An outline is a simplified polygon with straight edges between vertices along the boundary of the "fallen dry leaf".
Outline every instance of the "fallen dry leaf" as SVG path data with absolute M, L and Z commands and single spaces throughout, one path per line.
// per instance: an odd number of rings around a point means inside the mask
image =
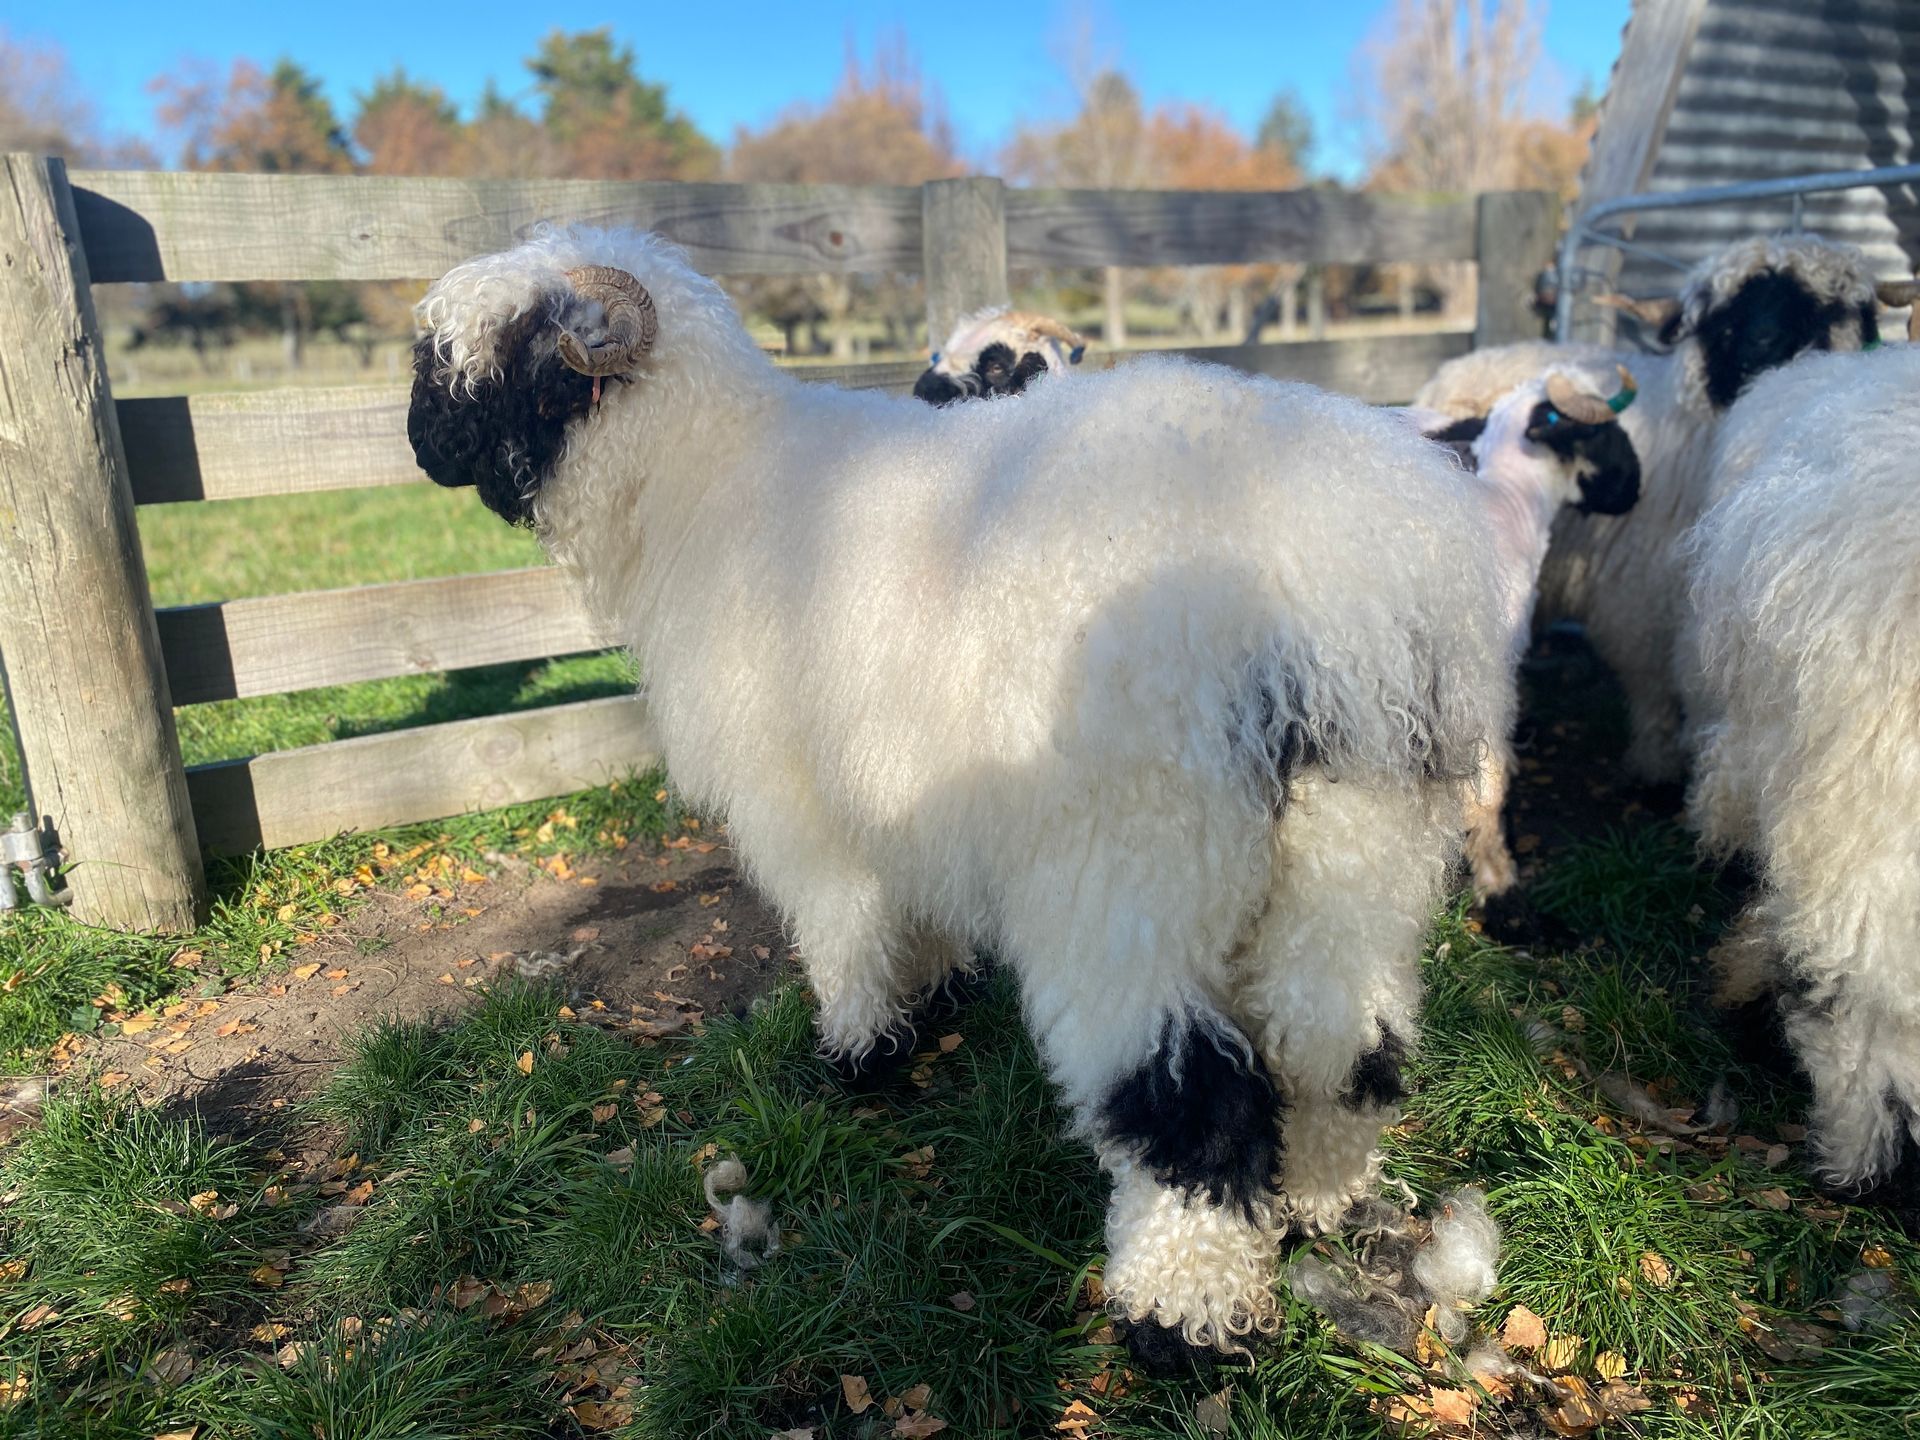
M 1572 1437 L 1585 1436 L 1609 1418 L 1591 1386 L 1580 1377 L 1565 1377 L 1555 1382 L 1556 1402 L 1543 1409 L 1542 1416 L 1557 1434 Z
M 1639 1268 L 1642 1276 L 1650 1284 L 1656 1288 L 1664 1289 L 1671 1285 L 1673 1278 L 1672 1268 L 1669 1262 L 1656 1252 L 1649 1251 L 1642 1254 L 1639 1261 Z
M 344 1196 L 344 1202 L 349 1205 L 364 1205 L 372 1196 L 375 1186 L 373 1180 L 365 1180 L 346 1192 Z
M 301 981 L 310 979 L 319 972 L 322 966 L 317 962 L 297 966 L 290 972 L 294 979 Z
M 1618 1381 L 1624 1374 L 1627 1367 L 1626 1357 L 1615 1351 L 1603 1351 L 1594 1358 L 1594 1370 L 1604 1381 Z
M 1755 1306 L 1743 1301 L 1735 1301 L 1740 1313 L 1737 1322 L 1741 1330 L 1760 1349 L 1774 1360 L 1790 1363 L 1815 1357 L 1827 1349 L 1837 1337 L 1837 1332 L 1830 1328 L 1778 1315 L 1764 1315 Z
M 267 1288 L 278 1288 L 284 1284 L 286 1271 L 264 1262 L 250 1272 L 252 1279 L 258 1284 Z
M 1871 1269 L 1885 1269 L 1892 1268 L 1894 1264 L 1894 1256 L 1884 1248 L 1874 1244 L 1863 1249 L 1860 1255 L 1860 1264 Z
M 632 1405 L 613 1401 L 601 1402 L 582 1400 L 573 1407 L 573 1413 L 580 1426 L 590 1431 L 604 1431 L 617 1428 L 625 1424 L 631 1419 Z
M 282 1322 L 267 1322 L 253 1326 L 249 1333 L 250 1338 L 261 1343 L 273 1343 L 284 1339 L 290 1332 L 289 1327 Z
M 127 1072 L 110 1072 L 101 1075 L 99 1081 L 100 1089 L 111 1089 L 127 1081 L 129 1077 Z
M 527 1050 L 520 1055 L 516 1064 L 521 1073 L 525 1075 L 530 1075 L 534 1067 L 534 1055 L 532 1050 Z
M 1565 1370 L 1573 1366 L 1583 1343 L 1583 1337 L 1575 1335 L 1557 1335 L 1552 1337 L 1539 1350 L 1540 1363 L 1549 1370 Z
M 1513 1349 L 1534 1350 L 1548 1343 L 1544 1320 L 1524 1305 L 1517 1305 L 1508 1313 L 1500 1335 L 1504 1344 Z
M 969 1292 L 962 1290 L 948 1297 L 948 1302 L 954 1310 L 964 1313 L 972 1311 L 976 1305 L 975 1297 Z
M 591 1110 L 591 1118 L 595 1124 L 601 1124 L 613 1118 L 618 1109 L 617 1102 L 603 1102 L 593 1106 Z
M 238 1019 L 227 1021 L 215 1030 L 216 1037 L 225 1038 L 238 1034 L 253 1032 L 257 1028 L 254 1024 Z
M 844 1399 L 851 1412 L 856 1415 L 862 1414 L 874 1404 L 867 1381 L 863 1376 L 843 1374 L 840 1378 Z
M 1654 1402 L 1636 1386 L 1614 1381 L 1602 1386 L 1597 1396 L 1603 1408 L 1611 1415 L 1622 1418 L 1651 1409 Z
M 126 1036 L 138 1035 L 154 1027 L 158 1022 L 158 1017 L 150 1012 L 131 1016 L 121 1022 L 121 1033 Z
M 922 1411 L 907 1414 L 896 1419 L 891 1433 L 902 1440 L 923 1440 L 948 1428 L 948 1422 Z
M 18 1325 L 22 1331 L 32 1330 L 59 1317 L 60 1312 L 50 1305 L 40 1304 L 29 1309 L 19 1318 Z
M 941 1053 L 951 1053 L 964 1043 L 964 1035 L 954 1033 L 938 1038 L 938 1047 Z
M 931 1388 L 925 1384 L 918 1384 L 905 1391 L 900 1397 L 904 1405 L 912 1409 L 924 1409 L 931 1400 Z
M 153 1436 L 151 1440 L 194 1440 L 198 1433 L 198 1426 L 185 1429 L 162 1432 Z
M 148 1363 L 145 1373 L 148 1378 L 163 1386 L 170 1388 L 181 1384 L 191 1377 L 196 1365 L 191 1355 L 183 1347 L 173 1346 L 161 1351 Z
M 606 1163 L 617 1168 L 621 1168 L 631 1165 L 634 1160 L 634 1152 L 631 1146 L 624 1146 L 606 1153 L 603 1157 Z
M 1433 1388 L 1430 1393 L 1430 1412 L 1434 1420 L 1442 1424 L 1464 1428 L 1472 1425 L 1478 1398 L 1471 1392 L 1466 1390 L 1443 1388 Z
M 1082 1401 L 1076 1399 L 1069 1404 L 1053 1427 L 1056 1431 L 1084 1437 L 1092 1426 L 1098 1424 L 1100 1418 L 1096 1412 Z
M 1234 1388 L 1230 1385 L 1220 1391 L 1205 1397 L 1196 1404 L 1194 1414 L 1195 1425 L 1204 1433 L 1211 1436 L 1226 1436 L 1231 1428 L 1231 1399 Z
M 1791 1197 L 1782 1189 L 1775 1187 L 1753 1193 L 1752 1198 L 1755 1203 L 1772 1210 L 1784 1212 L 1790 1209 L 1792 1204 Z

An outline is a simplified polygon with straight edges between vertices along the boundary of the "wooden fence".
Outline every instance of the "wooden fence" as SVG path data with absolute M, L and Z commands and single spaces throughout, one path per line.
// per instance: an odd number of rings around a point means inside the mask
M 1480 298 L 1475 331 L 1208 349 L 1196 353 L 1252 372 L 1310 381 L 1378 402 L 1403 402 L 1438 364 L 1474 346 L 1541 334 L 1531 305 L 1534 276 L 1552 257 L 1558 206 L 1531 191 L 1424 200 L 1335 194 L 1010 190 L 991 177 L 941 181 L 917 188 L 425 179 L 67 171 L 58 160 L 10 154 L 0 224 L 0 642 L 34 807 L 52 818 L 70 853 L 77 914 L 121 929 L 186 929 L 204 902 L 201 851 L 273 846 L 565 793 L 647 764 L 643 701 L 618 697 L 417 728 L 190 769 L 181 765 L 173 706 L 590 650 L 606 643 L 552 570 L 534 569 L 163 609 L 152 607 L 135 522 L 135 506 L 420 482 L 405 436 L 406 388 L 389 385 L 113 400 L 90 289 L 135 282 L 429 280 L 472 254 L 508 247 L 541 219 L 640 226 L 665 234 L 710 273 L 740 275 L 918 271 L 925 276 L 930 332 L 942 336 L 960 313 L 1007 297 L 1009 268 L 1477 260 Z M 922 367 L 918 363 L 808 368 L 807 379 L 905 392 Z

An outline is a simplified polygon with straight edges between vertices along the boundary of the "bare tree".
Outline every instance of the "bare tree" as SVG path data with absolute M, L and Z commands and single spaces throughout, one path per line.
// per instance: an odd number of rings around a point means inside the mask
M 1388 23 L 1362 51 L 1357 106 L 1374 155 L 1369 188 L 1391 191 L 1466 193 L 1511 187 L 1521 180 L 1521 157 L 1526 150 L 1527 100 L 1540 60 L 1541 0 L 1399 0 Z M 1449 308 L 1472 308 L 1473 298 L 1467 266 L 1447 266 Z

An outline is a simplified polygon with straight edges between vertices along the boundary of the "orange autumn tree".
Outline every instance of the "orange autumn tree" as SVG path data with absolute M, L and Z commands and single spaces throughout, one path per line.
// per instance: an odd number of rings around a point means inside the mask
M 1163 188 L 1197 190 L 1285 190 L 1299 187 L 1305 179 L 1294 156 L 1275 146 L 1250 144 L 1223 116 L 1205 107 L 1183 104 L 1161 107 L 1148 119 L 1145 142 L 1155 183 Z M 1279 267 L 1268 265 L 1229 265 L 1179 268 L 1155 274 L 1155 284 L 1175 295 L 1187 322 L 1205 344 L 1222 339 L 1222 324 L 1233 341 L 1247 332 L 1252 292 L 1272 289 Z
M 850 47 L 838 86 L 825 105 L 795 105 L 759 131 L 738 131 L 727 168 L 731 179 L 762 182 L 914 185 L 963 173 L 944 112 L 903 39 L 883 40 L 869 65 Z M 798 325 L 809 320 L 824 323 L 836 359 L 852 359 L 855 339 L 849 322 L 858 297 L 880 311 L 891 348 L 918 349 L 923 294 L 917 279 L 904 276 L 823 275 L 795 280 L 773 278 L 740 287 L 751 306 L 786 329 L 790 350 L 796 346 Z

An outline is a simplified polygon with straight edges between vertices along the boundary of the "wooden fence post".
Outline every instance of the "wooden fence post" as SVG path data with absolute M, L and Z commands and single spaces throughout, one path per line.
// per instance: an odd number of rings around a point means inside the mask
M 930 349 L 943 345 L 960 317 L 987 306 L 1008 304 L 1007 243 L 1004 184 L 993 176 L 930 181 L 922 187 L 923 261 Z
M 182 931 L 193 927 L 204 896 L 204 878 L 136 524 L 134 507 L 72 196 L 62 161 L 11 153 L 2 159 L 9 184 L 0 195 L 0 610 L 7 676 L 33 808 L 54 821 L 70 860 L 75 913 L 84 921 L 124 929 Z
M 1474 343 L 1476 348 L 1544 337 L 1547 321 L 1534 307 L 1538 274 L 1553 264 L 1558 237 L 1560 205 L 1557 196 L 1545 191 L 1485 192 L 1478 197 L 1476 216 L 1477 310 Z

